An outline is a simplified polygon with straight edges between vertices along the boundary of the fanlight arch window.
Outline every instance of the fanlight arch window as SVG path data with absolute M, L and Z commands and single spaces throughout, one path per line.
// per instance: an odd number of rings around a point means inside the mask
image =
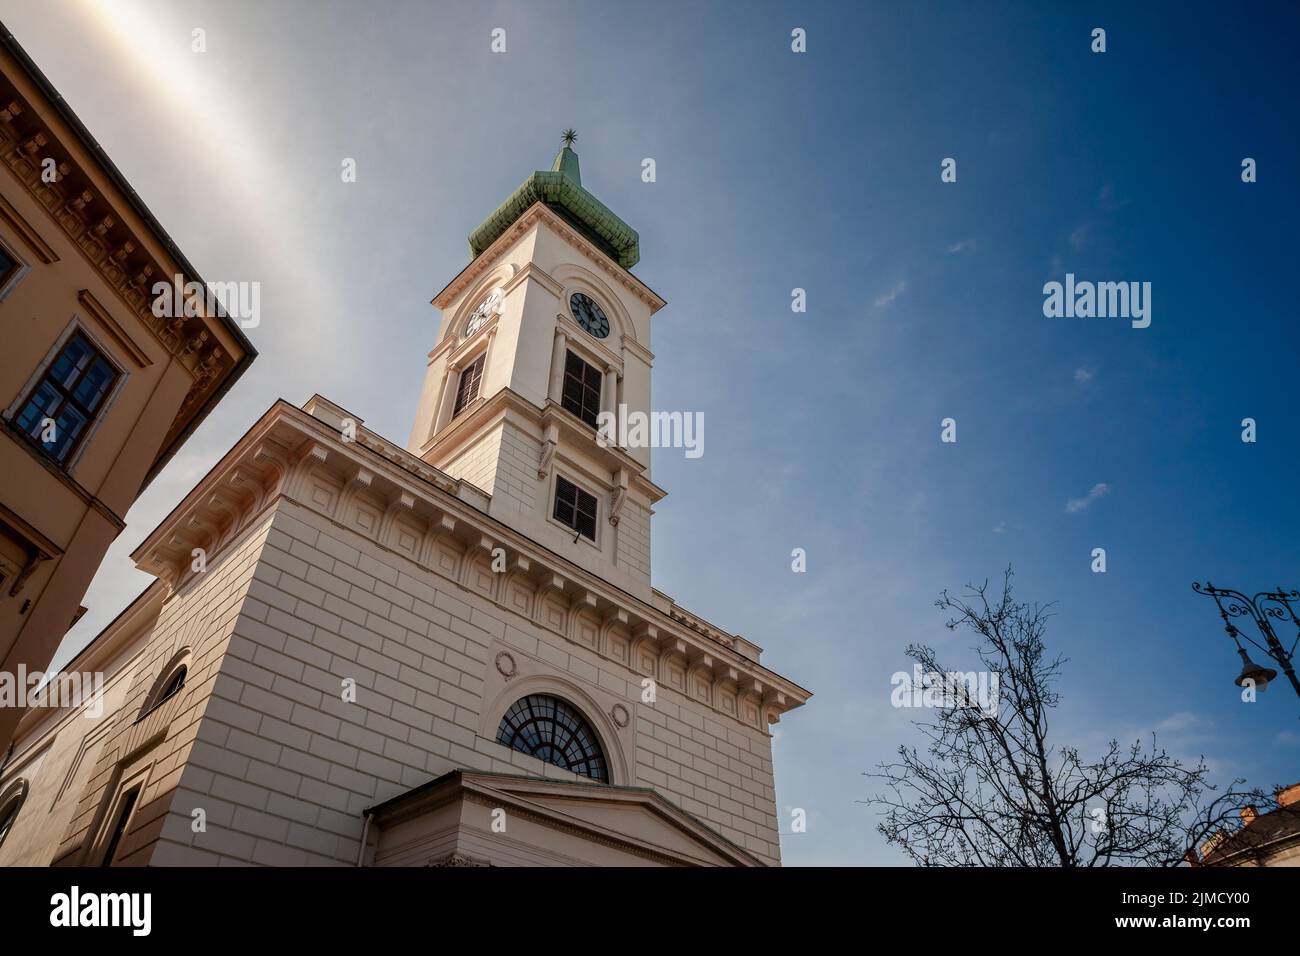
M 185 653 L 174 659 L 172 665 L 156 683 L 153 691 L 147 699 L 137 720 L 142 719 L 182 691 L 186 681 L 189 659 L 189 654 Z
M 171 677 L 161 691 L 154 706 L 158 706 L 178 693 L 184 686 L 187 671 L 186 667 L 182 664 Z
M 24 779 L 20 778 L 0 793 L 0 846 L 4 843 L 6 838 L 12 830 L 28 792 L 28 782 Z
M 497 735 L 498 743 L 546 762 L 601 782 L 609 782 L 608 766 L 598 735 L 578 710 L 564 700 L 550 695 L 534 694 L 521 698 L 513 704 L 502 718 Z

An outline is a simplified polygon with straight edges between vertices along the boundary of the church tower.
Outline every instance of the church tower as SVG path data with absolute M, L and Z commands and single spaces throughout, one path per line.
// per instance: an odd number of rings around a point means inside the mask
M 300 408 L 276 401 L 145 540 L 132 556 L 158 580 L 83 652 L 106 682 L 101 713 L 24 717 L 14 755 L 0 774 L 0 812 L 31 799 L 0 851 L 0 862 L 130 865 L 778 865 L 781 835 L 769 726 L 807 701 L 810 692 L 761 664 L 761 648 L 683 608 L 650 584 L 650 514 L 663 493 L 650 479 L 650 448 L 611 444 L 597 428 L 602 412 L 650 412 L 650 322 L 665 302 L 629 272 L 639 257 L 637 234 L 584 189 L 570 133 L 551 170 L 535 172 L 469 236 L 471 261 L 432 302 L 443 314 L 412 433 L 405 448 L 364 426 L 362 418 L 317 394 Z
M 549 171 L 535 171 L 469 237 L 471 261 L 432 301 L 443 313 L 408 448 L 427 463 L 490 494 L 492 516 L 646 601 L 650 594 L 650 517 L 653 505 L 666 493 L 651 482 L 649 447 L 621 448 L 597 439 L 597 416 L 602 412 L 649 412 L 652 356 L 650 349 L 651 317 L 666 303 L 628 271 L 639 259 L 638 234 L 583 187 L 573 131 L 566 131 L 565 143 Z

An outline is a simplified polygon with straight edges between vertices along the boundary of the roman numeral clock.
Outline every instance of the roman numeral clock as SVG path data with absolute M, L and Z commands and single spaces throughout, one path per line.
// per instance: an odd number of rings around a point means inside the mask
M 603 339 L 608 336 L 610 327 L 608 320 L 600 306 L 591 297 L 584 293 L 576 293 L 571 296 L 569 305 L 571 313 L 581 328 L 598 339 Z

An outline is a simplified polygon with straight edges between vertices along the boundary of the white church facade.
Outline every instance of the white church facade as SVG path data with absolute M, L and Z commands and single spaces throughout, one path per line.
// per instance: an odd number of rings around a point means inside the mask
M 443 314 L 409 441 L 404 448 L 374 433 L 354 414 L 317 395 L 300 408 L 281 402 L 270 408 L 145 541 L 132 557 L 158 579 L 67 668 L 105 673 L 103 709 L 29 710 L 0 773 L 0 865 L 779 865 L 781 855 L 769 725 L 811 695 L 761 664 L 759 647 L 682 609 L 650 584 L 650 514 L 665 493 L 650 478 L 650 449 L 598 442 L 595 424 L 600 412 L 650 410 L 652 317 L 665 303 L 629 271 L 639 256 L 637 234 L 582 187 L 576 154 L 566 145 L 550 169 L 533 175 L 470 236 L 472 261 L 432 302 Z

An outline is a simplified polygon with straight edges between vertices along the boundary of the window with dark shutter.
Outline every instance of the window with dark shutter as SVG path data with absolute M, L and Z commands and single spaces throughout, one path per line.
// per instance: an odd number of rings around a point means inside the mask
M 562 407 L 573 414 L 592 427 L 596 427 L 600 408 L 602 373 L 594 366 L 590 365 L 572 352 L 567 352 L 561 403 Z
M 465 368 L 461 375 L 453 411 L 453 418 L 457 416 L 464 408 L 478 397 L 485 355 L 480 355 L 472 364 Z
M 594 542 L 596 535 L 597 499 L 571 482 L 557 475 L 553 518 Z

